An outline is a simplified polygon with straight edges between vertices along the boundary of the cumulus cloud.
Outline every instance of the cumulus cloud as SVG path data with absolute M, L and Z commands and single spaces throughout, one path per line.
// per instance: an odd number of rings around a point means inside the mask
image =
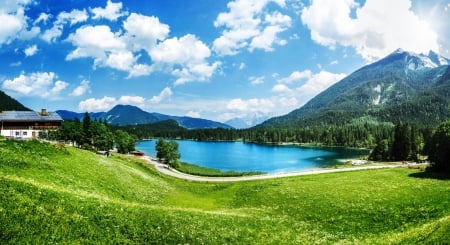
M 57 79 L 57 75 L 53 72 L 38 72 L 36 73 L 26 74 L 22 73 L 17 77 L 13 79 L 9 80 L 5 80 L 2 84 L 2 88 L 20 96 L 36 96 L 44 98 L 52 99 L 56 99 L 60 92 L 65 89 L 68 85 L 68 83 Z
M 288 77 L 282 78 L 277 80 L 278 83 L 289 83 L 287 84 L 309 78 L 312 76 L 312 72 L 309 70 L 305 70 L 303 71 L 295 71 L 291 73 Z
M 0 3 L 0 23 L 4 23 L 0 27 L 0 46 L 3 44 L 8 44 L 16 39 L 26 39 L 31 38 L 38 34 L 40 30 L 36 27 L 28 30 L 27 18 L 24 13 L 25 12 L 24 8 L 31 3 L 31 0 L 21 0 L 17 1 L 8 1 Z
M 123 6 L 122 7 L 122 2 L 113 3 L 111 0 L 108 0 L 105 8 L 97 7 L 90 10 L 93 14 L 93 19 L 101 19 L 103 18 L 111 21 L 115 21 L 120 17 L 127 15 L 127 12 L 122 12 L 121 10 Z
M 197 118 L 201 118 L 201 114 L 199 112 L 195 111 L 190 111 L 185 115 L 188 117 Z
M 320 71 L 320 72 L 312 75 L 307 81 L 307 82 L 300 86 L 298 89 L 303 98 L 308 98 L 308 100 L 326 89 L 337 82 L 345 77 L 346 75 L 342 73 L 331 73 L 327 71 Z
M 159 95 L 155 96 L 153 96 L 150 100 L 151 103 L 157 104 L 164 100 L 169 99 L 172 95 L 172 91 L 168 86 L 161 91 Z
M 67 60 L 71 60 L 81 58 L 94 58 L 94 67 L 100 66 L 103 67 L 109 67 L 124 71 L 131 71 L 136 64 L 136 58 L 131 51 L 126 49 L 126 43 L 120 38 L 120 34 L 112 32 L 109 26 L 103 25 L 97 26 L 84 26 L 77 29 L 75 33 L 70 34 L 67 40 L 71 42 L 77 48 L 68 54 L 66 58 Z
M 439 50 L 438 37 L 431 27 L 426 21 L 419 18 L 411 9 L 411 0 L 405 0 L 392 1 L 388 0 L 367 0 L 363 6 L 352 0 L 341 1 L 327 0 L 313 0 L 310 6 L 304 7 L 302 11 L 301 18 L 304 24 L 310 29 L 312 39 L 316 42 L 332 49 L 339 45 L 355 48 L 356 52 L 369 62 L 383 57 L 394 50 L 399 48 L 420 53 L 425 53 L 430 50 Z M 355 16 L 351 15 L 355 12 Z
M 27 57 L 35 55 L 38 51 L 37 45 L 34 45 L 30 46 L 24 50 L 24 53 Z
M 155 71 L 160 71 L 167 72 L 176 77 L 175 85 L 178 85 L 193 81 L 207 81 L 222 63 L 216 61 L 211 64 L 208 60 L 211 55 L 210 48 L 194 35 L 190 34 L 180 37 L 167 38 L 170 30 L 168 25 L 161 23 L 157 17 L 140 15 L 132 12 L 123 23 L 123 29 L 114 33 L 108 25 L 98 25 L 96 26 L 86 25 L 79 28 L 66 39 L 76 48 L 66 56 L 66 60 L 70 60 L 82 58 L 92 58 L 94 61 L 94 68 L 99 67 L 107 67 L 126 72 L 128 72 L 128 78 L 139 76 L 149 75 Z M 152 63 L 138 63 L 139 57 L 147 54 Z
M 293 107 L 298 106 L 305 103 L 312 98 L 332 85 L 345 77 L 347 75 L 340 73 L 337 74 L 322 70 L 318 73 L 314 73 L 308 69 L 303 71 L 295 71 L 286 77 L 278 79 L 276 84 L 272 87 L 272 92 L 279 94 L 277 102 L 281 106 L 293 109 Z
M 110 109 L 119 104 L 125 104 L 130 105 L 141 106 L 145 103 L 145 98 L 138 96 L 122 96 L 119 98 L 105 96 L 102 98 L 98 99 L 94 98 L 91 98 L 84 100 L 79 103 L 78 108 L 81 111 L 95 112 L 106 111 Z
M 286 40 L 280 39 L 277 35 L 291 26 L 291 18 L 276 11 L 272 11 L 268 10 L 264 11 L 268 4 L 272 2 L 281 7 L 285 6 L 285 0 L 236 0 L 228 3 L 228 12 L 219 13 L 214 23 L 215 27 L 223 27 L 222 35 L 213 42 L 213 50 L 220 55 L 236 55 L 242 48 L 247 48 L 251 51 L 255 49 L 261 49 L 267 51 L 272 51 L 274 44 L 282 45 L 286 44 Z
M 64 27 L 64 25 L 68 24 L 71 26 L 76 25 L 74 24 L 85 22 L 88 18 L 89 17 L 86 10 L 81 10 L 75 9 L 70 12 L 62 12 L 58 14 L 57 18 L 53 24 L 53 27 L 47 30 L 42 34 L 41 38 L 46 41 L 50 43 L 56 41 L 62 34 Z
M 150 54 L 154 62 L 163 64 L 171 67 L 176 66 L 181 66 L 181 68 L 174 68 L 171 73 L 179 78 L 175 81 L 175 85 L 180 85 L 192 81 L 204 81 L 210 78 L 218 67 L 220 66 L 220 62 L 216 62 L 209 64 L 206 59 L 211 55 L 210 49 L 201 41 L 195 36 L 191 34 L 188 34 L 180 38 L 176 37 L 164 40 L 150 51 Z
M 229 101 L 226 107 L 229 110 L 248 113 L 251 112 L 261 112 L 268 113 L 272 111 L 275 106 L 275 105 L 272 100 L 268 99 L 264 99 L 254 98 L 246 100 L 239 98 L 235 99 L 233 99 Z
M 123 22 L 123 26 L 126 32 L 125 34 L 125 38 L 131 49 L 137 51 L 142 49 L 147 51 L 149 54 L 158 41 L 162 41 L 166 39 L 170 31 L 169 26 L 160 22 L 158 18 L 153 16 L 147 16 L 133 13 Z
M 87 80 L 83 80 L 80 84 L 80 85 L 75 88 L 70 94 L 70 96 L 78 97 L 83 95 L 88 92 L 90 92 L 90 87 L 89 83 L 91 83 Z

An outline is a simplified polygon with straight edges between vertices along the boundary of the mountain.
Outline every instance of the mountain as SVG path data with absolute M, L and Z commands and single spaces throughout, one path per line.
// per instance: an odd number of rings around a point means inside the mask
M 86 113 L 79 113 L 71 111 L 65 110 L 57 110 L 56 113 L 61 116 L 64 120 L 72 120 L 76 118 L 82 120 L 85 114 Z M 105 113 L 103 112 L 96 112 L 98 113 L 90 112 L 92 113 L 88 113 L 91 119 L 98 119 L 103 118 L 103 117 Z
M 233 118 L 225 122 L 225 124 L 227 124 L 237 129 L 243 129 L 252 127 L 261 123 L 270 118 L 267 114 L 262 113 L 258 112 L 256 112 L 252 114 L 244 117 L 239 117 Z
M 0 91 L 0 112 L 3 111 L 8 111 L 12 110 L 19 111 L 30 111 L 32 110 L 26 107 L 16 100 L 3 92 L 4 91 Z
M 91 119 L 105 119 L 108 123 L 116 125 L 128 125 L 151 124 L 163 121 L 174 120 L 182 127 L 189 129 L 221 128 L 233 128 L 229 125 L 205 119 L 188 117 L 171 116 L 158 113 L 149 113 L 135 106 L 127 105 L 118 105 L 107 112 L 89 113 Z M 79 113 L 63 110 L 58 110 L 57 112 L 64 120 L 71 120 L 78 117 L 81 121 L 84 116 L 84 113 Z
M 435 125 L 450 117 L 450 81 L 449 76 L 450 60 L 430 51 L 428 55 L 412 53 L 399 49 L 382 59 L 359 69 L 316 96 L 303 106 L 283 116 L 269 119 L 257 127 L 302 127 L 316 125 L 343 125 L 361 118 L 384 122 L 412 121 L 420 126 Z
M 147 124 L 154 123 L 160 121 L 159 119 L 150 113 L 146 112 L 139 108 L 135 106 L 125 105 L 117 105 L 103 115 L 103 118 L 107 120 L 108 123 L 118 125 L 128 125 Z

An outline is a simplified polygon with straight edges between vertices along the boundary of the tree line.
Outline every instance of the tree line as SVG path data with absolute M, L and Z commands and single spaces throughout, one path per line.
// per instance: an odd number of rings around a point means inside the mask
M 375 122 L 370 120 L 359 120 L 343 125 L 323 125 L 294 128 L 257 127 L 248 129 L 226 129 L 222 128 L 210 129 L 199 129 L 189 130 L 181 127 L 175 122 L 160 122 L 156 124 L 127 126 L 117 127 L 131 134 L 135 134 L 140 138 L 160 138 L 187 139 L 203 141 L 240 141 L 267 144 L 274 144 L 286 142 L 297 143 L 305 143 L 321 145 L 353 147 L 372 149 L 369 159 L 377 161 L 414 161 L 423 160 L 425 156 L 429 156 L 429 160 L 433 162 L 441 158 L 436 155 L 449 151 L 436 150 L 450 145 L 450 140 L 445 142 L 445 134 L 439 132 L 445 129 L 443 125 L 437 129 L 430 127 L 419 127 L 414 124 L 400 122 L 396 124 Z
M 62 122 L 61 128 L 55 131 L 45 131 L 40 133 L 39 137 L 43 139 L 66 141 L 71 141 L 76 146 L 85 149 L 95 151 L 108 151 L 116 146 L 118 153 L 126 153 L 135 150 L 135 143 L 138 139 L 136 137 L 123 130 L 111 128 L 109 124 L 104 120 L 91 120 L 90 115 L 86 112 L 81 122 L 77 117 L 73 120 L 67 120 Z

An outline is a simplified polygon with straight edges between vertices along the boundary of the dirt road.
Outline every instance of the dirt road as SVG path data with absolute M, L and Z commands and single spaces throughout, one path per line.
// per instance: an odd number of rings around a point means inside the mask
M 279 173 L 275 173 L 267 174 L 246 176 L 232 177 L 209 177 L 192 175 L 183 173 L 171 168 L 166 165 L 153 160 L 148 156 L 144 156 L 143 159 L 147 160 L 151 164 L 160 172 L 167 175 L 174 177 L 191 181 L 206 182 L 229 182 L 246 181 L 277 178 L 297 176 L 328 173 L 341 172 L 375 169 L 390 168 L 405 167 L 405 165 L 396 164 L 394 165 L 384 165 L 362 166 L 349 167 L 345 168 L 331 169 L 317 169 L 301 171 Z

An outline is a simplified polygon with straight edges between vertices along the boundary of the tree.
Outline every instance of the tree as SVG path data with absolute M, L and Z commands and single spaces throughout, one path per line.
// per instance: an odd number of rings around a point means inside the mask
M 117 143 L 117 148 L 119 153 L 127 153 L 131 151 L 135 150 L 135 141 L 134 137 L 133 137 L 126 132 L 122 130 L 116 130 L 114 134 L 115 140 L 116 145 Z
M 400 161 L 408 160 L 411 150 L 411 133 L 409 125 L 406 123 L 400 123 L 395 126 L 394 140 L 392 148 L 392 156 L 393 160 Z
M 431 141 L 431 145 L 429 147 L 429 160 L 434 164 L 432 169 L 442 172 L 450 173 L 450 121 L 446 121 L 440 125 L 434 134 Z
M 376 147 L 374 148 L 369 157 L 370 161 L 371 160 L 377 161 L 388 160 L 390 154 L 389 149 L 389 144 L 388 140 L 385 139 L 381 140 L 382 139 L 378 140 Z
M 91 121 L 90 116 L 88 112 L 85 112 L 83 119 L 83 123 L 82 124 L 83 130 L 82 145 L 87 144 L 87 145 L 91 145 L 92 144 L 91 131 Z
M 178 143 L 174 141 L 166 141 L 161 138 L 160 138 L 157 143 L 155 147 L 157 154 L 157 156 L 158 160 L 172 167 L 177 167 L 180 156 L 181 156 L 178 150 Z

